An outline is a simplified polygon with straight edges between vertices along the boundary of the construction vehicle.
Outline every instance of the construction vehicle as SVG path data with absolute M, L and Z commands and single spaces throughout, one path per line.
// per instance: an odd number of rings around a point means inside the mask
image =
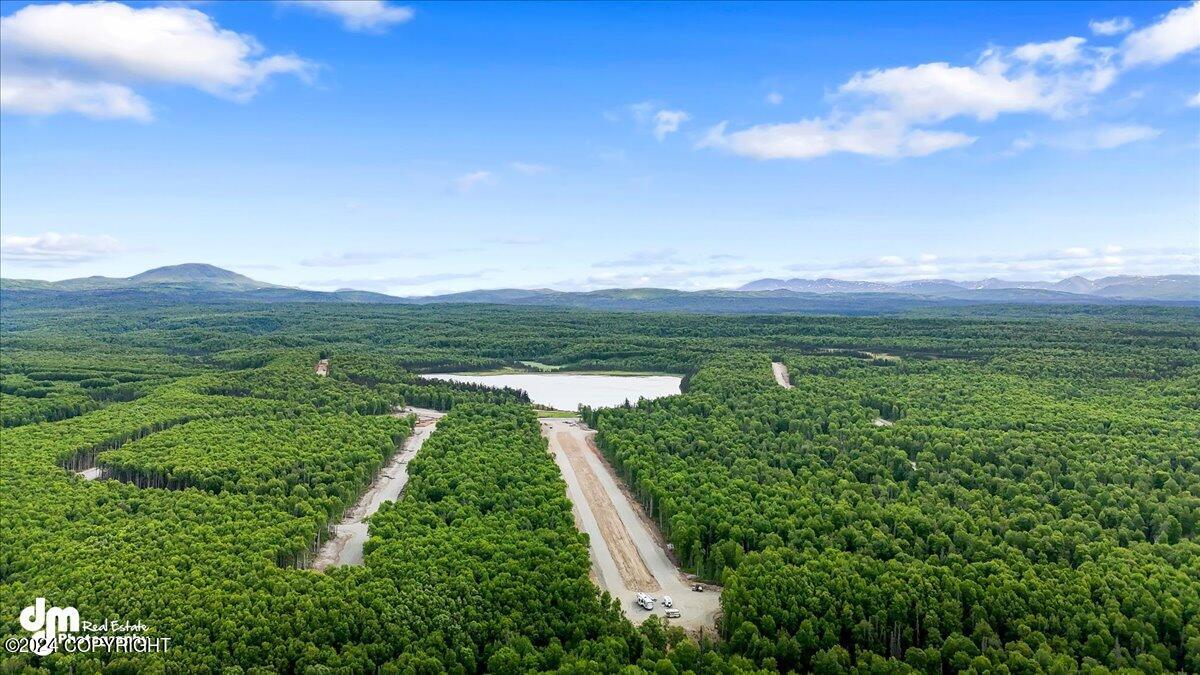
M 679 609 L 671 608 L 665 610 L 665 616 L 668 618 L 681 618 L 681 613 Z
M 656 599 L 648 594 L 639 592 L 636 596 L 635 603 L 647 611 L 653 611 Z
M 662 599 L 662 603 L 665 608 L 673 608 L 673 602 L 672 598 L 668 595 L 664 595 Z

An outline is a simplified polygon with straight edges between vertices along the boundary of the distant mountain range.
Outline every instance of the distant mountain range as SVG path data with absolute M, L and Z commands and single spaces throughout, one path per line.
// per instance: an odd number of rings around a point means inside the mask
M 944 279 L 927 279 L 890 282 L 846 281 L 826 278 L 818 279 L 761 279 L 743 285 L 739 290 L 744 291 L 786 290 L 802 293 L 893 293 L 948 298 L 971 299 L 985 298 L 993 291 L 1046 291 L 1111 299 L 1183 301 L 1200 301 L 1200 275 L 1129 276 L 1123 275 L 1091 280 L 1081 276 L 1074 276 L 1056 282 L 1042 281 L 1013 281 L 991 278 L 974 281 L 956 281 Z
M 831 279 L 761 279 L 734 290 L 717 289 L 690 292 L 656 288 L 610 289 L 587 292 L 566 292 L 547 289 L 508 289 L 480 290 L 424 297 L 400 297 L 348 288 L 326 293 L 265 283 L 212 265 L 194 263 L 156 268 L 125 279 L 95 276 L 55 282 L 0 278 L 0 294 L 6 307 L 79 307 L 102 301 L 123 301 L 177 303 L 294 302 L 405 304 L 463 303 L 569 307 L 606 310 L 729 313 L 771 313 L 882 314 L 916 309 L 988 304 L 1177 304 L 1200 305 L 1200 275 L 1177 275 L 1146 277 L 1118 276 L 1092 280 L 1077 276 L 1057 282 L 1013 282 L 995 279 L 967 282 L 944 280 L 916 280 L 891 283 L 846 281 Z

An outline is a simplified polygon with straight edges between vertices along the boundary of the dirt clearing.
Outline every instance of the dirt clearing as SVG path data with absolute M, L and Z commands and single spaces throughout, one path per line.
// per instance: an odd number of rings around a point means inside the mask
M 706 592 L 699 593 L 692 590 L 693 581 L 681 573 L 665 549 L 662 538 L 637 501 L 633 499 L 591 442 L 594 432 L 577 419 L 542 419 L 542 429 L 566 483 L 578 528 L 589 535 L 589 552 L 592 564 L 592 579 L 618 601 L 627 617 L 637 624 L 653 614 L 694 634 L 705 632 L 714 635 L 716 617 L 720 610 L 720 588 L 705 586 Z M 635 603 L 636 593 L 646 593 L 656 597 L 655 610 L 644 610 Z M 682 616 L 666 620 L 662 598 L 670 596 Z
M 407 465 L 421 448 L 424 442 L 435 431 L 437 420 L 444 414 L 433 410 L 411 408 L 396 412 L 396 416 L 416 414 L 418 418 L 412 434 L 381 471 L 353 508 L 345 513 L 342 521 L 333 528 L 332 537 L 324 543 L 311 566 L 315 570 L 322 571 L 334 565 L 362 565 L 364 556 L 364 545 L 368 537 L 368 518 L 376 512 L 382 503 L 399 499 L 408 480 Z
M 614 505 L 584 455 L 590 449 L 580 446 L 579 441 L 569 433 L 560 431 L 556 435 L 557 445 L 562 448 L 570 462 L 602 536 L 608 544 L 620 575 L 627 587 L 641 589 L 645 592 L 659 591 L 660 587 L 642 559 L 628 531 L 617 513 Z
M 794 388 L 790 381 L 790 377 L 786 365 L 780 362 L 772 362 L 772 369 L 776 382 L 781 386 L 788 389 Z

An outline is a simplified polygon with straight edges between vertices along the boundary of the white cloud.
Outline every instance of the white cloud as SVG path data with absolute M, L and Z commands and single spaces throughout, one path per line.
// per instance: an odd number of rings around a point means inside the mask
M 1189 6 L 1179 7 L 1171 11 L 1160 21 L 1150 26 L 1130 33 L 1121 43 L 1122 61 L 1124 67 L 1128 68 L 1146 65 L 1156 65 L 1168 62 L 1183 54 L 1200 47 L 1200 1 Z
M 1101 276 L 1120 274 L 1150 274 L 1193 273 L 1200 264 L 1200 252 L 1193 248 L 1170 247 L 1129 249 L 1110 244 L 1101 251 L 1095 248 L 1082 246 L 1052 251 L 1011 254 L 953 256 L 939 256 L 934 259 L 897 265 L 894 255 L 821 264 L 816 262 L 788 265 L 786 269 L 805 278 L 830 278 L 856 280 L 888 281 L 941 278 L 961 280 L 976 280 L 996 277 L 1008 280 L 1055 280 L 1074 275 Z
M 515 161 L 510 163 L 510 167 L 517 172 L 527 175 L 536 175 L 545 173 L 550 171 L 550 167 L 542 164 Z
M 1078 133 L 1065 135 L 1058 140 L 1056 144 L 1072 150 L 1108 150 L 1132 143 L 1154 139 L 1161 135 L 1162 131 L 1148 126 L 1133 124 L 1126 125 L 1104 125 Z
M 27 115 L 48 115 L 66 112 L 72 112 L 98 119 L 110 119 L 125 118 L 146 122 L 153 117 L 148 103 L 131 89 L 122 85 L 100 82 L 82 82 L 54 77 L 30 77 L 17 75 L 0 77 L 0 109 L 10 112 Z
M 657 140 L 662 141 L 668 134 L 676 132 L 683 123 L 691 119 L 691 115 L 685 111 L 668 109 L 657 101 L 648 100 L 624 106 L 630 117 L 640 126 L 650 128 Z M 608 110 L 604 115 L 611 121 L 619 120 L 620 116 Z
M 660 142 L 669 134 L 678 131 L 681 124 L 687 121 L 691 118 L 690 114 L 681 110 L 668 110 L 664 109 L 656 112 L 654 118 L 654 135 Z
M 1025 44 L 1013 50 L 1013 57 L 1030 63 L 1046 60 L 1063 64 L 1077 63 L 1082 57 L 1081 47 L 1087 42 L 1084 38 L 1071 36 L 1057 41 Z
M 1089 22 L 1089 27 L 1094 34 L 1104 36 L 1110 36 L 1120 34 L 1129 31 L 1133 26 L 1132 20 L 1128 17 L 1121 16 L 1105 20 L 1094 20 Z
M 395 6 L 381 0 L 285 0 L 283 4 L 298 6 L 321 13 L 328 14 L 340 19 L 345 29 L 356 32 L 382 33 L 392 26 L 407 22 L 413 18 L 415 12 L 411 7 Z
M 777 91 L 772 91 L 767 94 L 764 99 L 767 104 L 775 106 L 780 104 L 783 102 L 783 98 L 782 94 Z
M 912 157 L 926 155 L 950 148 L 970 145 L 976 138 L 957 132 L 910 129 L 897 117 L 883 113 L 857 116 L 843 123 L 814 119 L 793 123 L 762 125 L 727 134 L 725 122 L 712 127 L 696 147 L 722 148 L 738 154 L 759 159 L 809 159 L 839 152 L 845 152 L 880 157 Z
M 1187 104 L 1190 107 L 1200 107 L 1200 92 L 1199 92 L 1188 99 Z
M 1013 140 L 1008 149 L 1001 154 L 1011 157 L 1021 154 L 1035 147 L 1037 143 L 1031 135 L 1026 134 Z
M 84 4 L 30 4 L 0 20 L 0 36 L 5 48 L 4 82 L 13 111 L 31 114 L 71 111 L 95 116 L 149 118 L 148 105 L 131 89 L 131 85 L 152 82 L 189 86 L 219 96 L 241 101 L 251 99 L 266 80 L 277 74 L 292 74 L 308 80 L 314 65 L 294 55 L 267 55 L 255 37 L 220 28 L 207 14 L 195 9 L 177 6 L 134 8 L 113 1 Z
M 64 235 L 54 232 L 47 232 L 42 234 L 30 236 L 13 235 L 0 237 L 0 254 L 3 258 L 32 266 L 47 267 L 61 266 L 104 258 L 118 253 L 121 249 L 119 242 L 114 237 L 71 234 Z
M 901 67 L 856 74 L 838 90 L 843 94 L 857 94 L 873 98 L 872 103 L 913 123 L 934 123 L 961 116 L 972 117 L 980 121 L 991 121 L 1001 114 L 1037 112 L 1057 117 L 1069 116 L 1071 107 L 1084 93 L 1106 85 L 1100 78 L 1105 77 L 1091 67 L 1062 70 L 1064 63 L 1052 59 L 1047 63 L 1015 63 L 1000 51 L 989 51 L 975 66 L 952 66 L 946 63 L 930 63 L 912 67 Z
M 494 178 L 492 172 L 484 170 L 478 170 L 458 177 L 455 181 L 455 186 L 460 193 L 468 192 L 481 185 L 485 185 L 494 183 Z
M 835 90 L 830 114 L 789 123 L 755 125 L 732 131 L 725 122 L 711 127 L 696 147 L 717 148 L 758 159 L 809 159 L 843 152 L 884 158 L 919 157 L 972 144 L 977 138 L 963 132 L 936 127 L 959 117 L 987 123 L 1002 115 L 1037 114 L 1060 120 L 1084 115 L 1095 98 L 1114 84 L 1125 66 L 1161 64 L 1200 46 L 1200 2 L 1171 11 L 1159 22 L 1128 35 L 1119 50 L 1109 47 L 1091 47 L 1083 37 L 1072 36 L 1057 40 L 1025 44 L 1012 49 L 990 48 L 972 66 L 937 62 L 857 72 Z M 1131 125 L 1096 129 L 1088 142 L 1075 145 L 1104 149 L 1157 136 L 1157 130 Z M 1016 140 L 1006 154 L 1016 154 L 1034 146 L 1032 138 Z
M 1141 125 L 1112 125 L 1102 127 L 1094 133 L 1094 147 L 1101 149 L 1110 149 L 1134 142 L 1153 139 L 1162 134 L 1161 130 Z

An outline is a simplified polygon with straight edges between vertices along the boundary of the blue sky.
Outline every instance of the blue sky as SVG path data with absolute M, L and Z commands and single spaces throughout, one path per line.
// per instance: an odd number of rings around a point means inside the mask
M 166 263 L 208 262 L 276 283 L 323 289 L 353 287 L 412 295 L 476 288 L 727 287 L 765 276 L 888 279 L 926 277 L 1023 279 L 1198 272 L 1200 252 L 1200 7 L 1187 3 L 482 4 L 241 2 L 41 5 L 3 1 L 0 172 L 4 276 L 54 279 L 95 274 L 123 276 Z

